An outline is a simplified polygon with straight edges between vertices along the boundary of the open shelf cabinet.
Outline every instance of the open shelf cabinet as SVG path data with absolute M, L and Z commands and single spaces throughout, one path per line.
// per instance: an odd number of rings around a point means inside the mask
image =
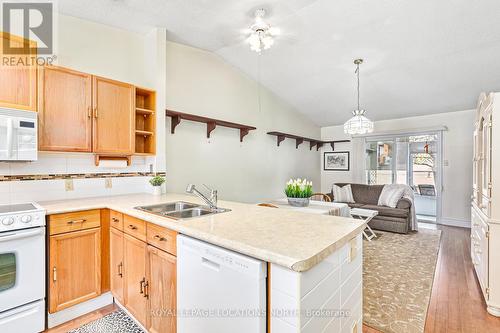
M 156 95 L 155 91 L 143 88 L 136 87 L 136 98 L 135 121 L 135 155 L 155 155 L 156 151 Z

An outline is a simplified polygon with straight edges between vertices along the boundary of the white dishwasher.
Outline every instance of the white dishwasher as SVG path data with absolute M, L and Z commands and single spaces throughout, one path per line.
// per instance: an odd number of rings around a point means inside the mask
M 181 235 L 177 235 L 177 333 L 251 333 L 266 332 L 266 285 L 267 267 L 265 262 L 194 239 Z

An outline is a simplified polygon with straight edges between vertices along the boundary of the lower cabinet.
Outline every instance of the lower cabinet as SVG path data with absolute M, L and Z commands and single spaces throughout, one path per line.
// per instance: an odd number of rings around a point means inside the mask
M 76 231 L 55 235 L 49 237 L 50 256 L 49 261 L 49 312 L 53 313 L 98 296 L 101 294 L 101 266 L 100 227 L 86 230 Z
M 123 258 L 123 243 L 124 233 L 112 227 L 110 230 L 110 288 L 112 293 L 117 300 L 122 304 L 124 304 L 124 299 L 123 288 L 124 284 L 123 277 L 123 265 L 124 267 Z
M 124 295 L 125 305 L 130 312 L 143 326 L 147 326 L 147 312 L 148 300 L 146 274 L 146 266 L 147 244 L 129 235 L 125 234 L 123 243 L 124 249 Z
M 110 214 L 119 220 L 140 222 L 144 224 L 145 228 L 129 228 L 123 227 L 123 232 L 118 223 L 110 228 L 110 253 L 111 291 L 116 300 L 122 304 L 150 333 L 176 333 L 176 272 L 175 239 L 173 231 L 153 225 L 147 223 L 116 212 Z M 149 243 L 148 239 L 156 240 L 161 239 L 161 246 L 169 249 L 172 253 L 156 247 L 160 245 L 153 242 Z M 167 246 L 169 242 L 174 242 L 174 246 Z
M 176 332 L 176 318 L 175 314 L 176 304 L 176 257 L 166 252 L 160 250 L 152 246 L 148 245 L 148 256 L 149 276 L 148 281 L 149 285 L 148 292 L 150 304 L 150 319 L 147 326 L 148 331 L 152 333 Z

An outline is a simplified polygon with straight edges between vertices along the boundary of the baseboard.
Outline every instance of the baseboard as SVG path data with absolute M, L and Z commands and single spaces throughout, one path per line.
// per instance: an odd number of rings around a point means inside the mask
M 487 308 L 487 312 L 492 315 L 498 317 L 500 317 L 500 308 L 494 306 L 488 305 Z
M 127 308 L 118 301 L 115 298 L 115 304 L 129 316 L 144 332 L 148 332 L 148 331 L 133 315 L 129 312 Z
M 83 315 L 113 303 L 113 298 L 112 293 L 108 292 L 97 297 L 92 299 L 57 312 L 56 313 L 48 314 L 47 321 L 47 325 L 49 329 L 62 324 Z
M 443 225 L 459 227 L 466 228 L 471 228 L 471 223 L 469 220 L 465 220 L 452 218 L 441 218 L 438 223 L 439 224 Z

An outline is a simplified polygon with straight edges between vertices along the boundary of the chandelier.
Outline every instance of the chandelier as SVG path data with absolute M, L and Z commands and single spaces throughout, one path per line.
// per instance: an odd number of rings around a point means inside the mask
M 357 82 L 357 109 L 353 111 L 353 117 L 347 121 L 344 125 L 344 133 L 352 135 L 357 135 L 369 133 L 373 132 L 374 126 L 373 122 L 368 119 L 365 115 L 365 110 L 360 109 L 360 88 L 359 71 L 360 73 L 359 65 L 363 63 L 363 59 L 357 59 L 353 61 L 356 66 Z
M 257 9 L 255 12 L 255 21 L 253 25 L 247 30 L 250 35 L 247 39 L 251 49 L 252 50 L 260 54 L 264 50 L 269 49 L 274 43 L 274 37 L 279 34 L 279 29 L 271 27 L 270 24 L 266 23 L 263 19 L 266 13 L 265 9 Z

